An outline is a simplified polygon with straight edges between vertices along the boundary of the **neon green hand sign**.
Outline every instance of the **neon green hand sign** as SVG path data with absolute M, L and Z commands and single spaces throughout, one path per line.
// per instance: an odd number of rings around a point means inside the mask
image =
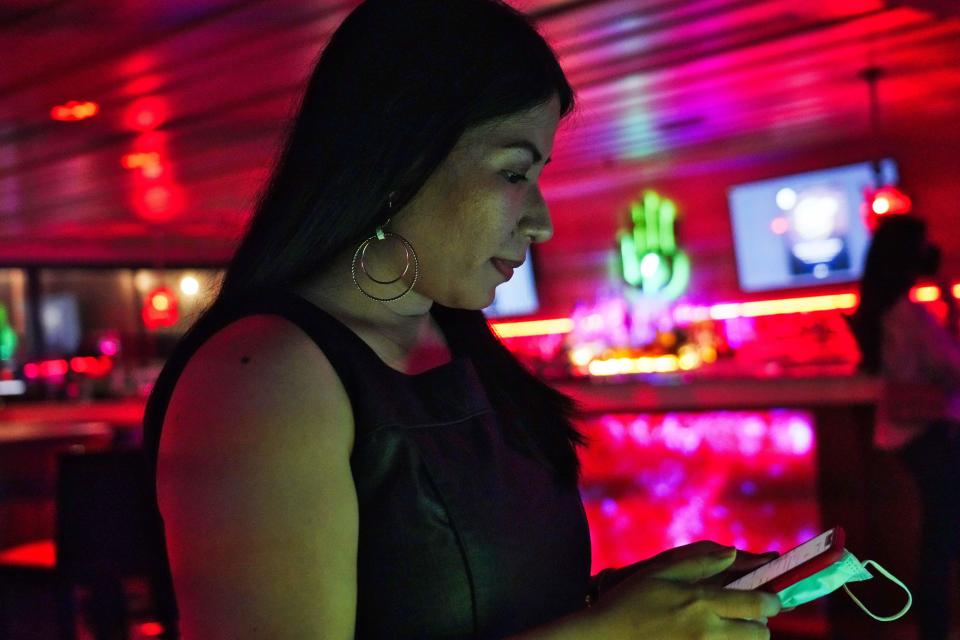
M 13 357 L 17 345 L 17 338 L 16 334 L 8 321 L 6 307 L 0 303 L 0 360 L 7 360 Z
M 675 230 L 677 211 L 675 204 L 671 200 L 662 198 L 654 191 L 645 191 L 641 200 L 631 203 L 632 230 L 620 231 L 619 238 L 624 279 L 632 286 L 640 288 L 644 294 L 670 300 L 676 299 L 687 289 L 690 276 L 690 261 L 686 253 L 677 248 Z

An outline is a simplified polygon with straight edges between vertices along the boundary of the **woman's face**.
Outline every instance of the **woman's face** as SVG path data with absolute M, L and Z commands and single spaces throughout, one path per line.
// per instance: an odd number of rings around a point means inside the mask
M 559 100 L 556 96 L 542 106 L 466 131 L 449 154 L 416 195 L 390 223 L 389 229 L 407 238 L 420 258 L 421 275 L 416 287 L 417 292 L 445 306 L 481 310 L 493 301 L 496 286 L 508 279 L 491 260 L 497 258 L 513 261 L 523 261 L 529 244 L 548 240 L 553 232 L 549 211 L 540 190 L 539 179 L 552 150 L 560 114 Z

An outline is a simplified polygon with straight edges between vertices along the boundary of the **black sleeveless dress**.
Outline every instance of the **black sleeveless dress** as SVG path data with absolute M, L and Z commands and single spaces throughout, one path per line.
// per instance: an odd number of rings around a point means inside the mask
M 498 638 L 525 630 L 583 608 L 589 579 L 590 539 L 584 510 L 578 491 L 560 486 L 546 467 L 505 440 L 500 417 L 493 408 L 470 358 L 454 352 L 454 360 L 414 376 L 389 368 L 363 340 L 335 318 L 292 292 L 278 294 L 217 313 L 180 343 L 160 375 L 145 414 L 144 447 L 154 475 L 164 413 L 177 379 L 189 358 L 206 339 L 235 318 L 261 313 L 277 314 L 296 324 L 317 343 L 338 373 L 350 398 L 356 426 L 355 444 L 350 461 L 359 504 L 359 531 L 356 638 Z

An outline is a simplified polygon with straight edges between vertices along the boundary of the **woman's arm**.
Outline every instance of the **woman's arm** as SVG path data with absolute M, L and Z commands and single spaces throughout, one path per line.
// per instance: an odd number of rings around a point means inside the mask
M 164 520 L 183 637 L 187 640 L 252 639 L 353 638 L 355 620 L 358 506 L 349 463 L 354 427 L 348 396 L 328 360 L 309 338 L 287 321 L 275 316 L 255 316 L 239 320 L 215 335 L 194 355 L 177 384 L 165 417 L 158 464 L 158 498 Z

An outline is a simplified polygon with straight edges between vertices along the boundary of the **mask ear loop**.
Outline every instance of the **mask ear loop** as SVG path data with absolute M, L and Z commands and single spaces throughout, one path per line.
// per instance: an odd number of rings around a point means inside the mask
M 905 584 L 891 574 L 880 565 L 872 560 L 866 560 L 861 564 L 865 568 L 872 564 L 881 574 L 904 590 L 908 597 L 906 605 L 897 613 L 891 616 L 884 617 L 873 614 L 849 589 L 846 584 L 842 586 L 852 600 L 866 613 L 871 617 L 880 622 L 888 622 L 896 620 L 900 618 L 908 612 L 912 605 L 912 594 Z

